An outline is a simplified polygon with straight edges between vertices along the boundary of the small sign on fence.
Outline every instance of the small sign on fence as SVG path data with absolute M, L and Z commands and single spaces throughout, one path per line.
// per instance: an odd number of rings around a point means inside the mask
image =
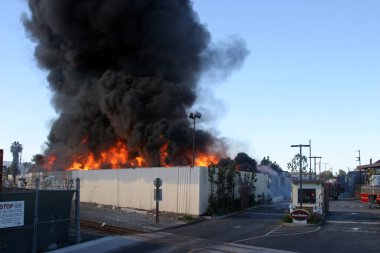
M 4 228 L 22 226 L 24 225 L 24 201 L 9 201 L 7 202 L 0 202 L 0 228 Z

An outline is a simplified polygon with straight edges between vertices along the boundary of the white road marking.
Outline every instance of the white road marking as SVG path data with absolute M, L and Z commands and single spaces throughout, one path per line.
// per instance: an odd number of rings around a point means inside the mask
M 281 225 L 280 225 L 276 227 L 264 235 L 260 236 L 252 237 L 244 239 L 238 240 L 230 243 L 236 243 L 245 241 L 255 239 L 264 237 L 268 236 L 272 233 L 279 229 L 279 228 L 283 226 Z
M 286 214 L 272 213 L 260 213 L 250 212 L 246 212 L 246 214 L 255 215 L 255 214 L 260 215 L 267 215 L 278 216 L 282 216 Z
M 283 225 L 279 225 L 267 233 L 263 235 L 254 237 L 247 238 L 239 240 L 238 240 L 231 243 L 237 243 L 245 241 L 250 240 L 271 236 L 287 236 L 304 234 L 316 232 L 316 231 L 320 230 L 321 227 L 319 226 L 312 230 L 305 231 L 304 229 L 310 227 L 300 227 L 295 230 L 290 231 L 286 228 L 291 228 L 289 227 L 284 227 Z M 287 229 L 282 231 L 277 231 L 281 228 L 285 228 Z M 294 228 L 294 227 L 290 227 L 292 228 Z
M 357 224 L 374 225 L 380 225 L 380 222 L 363 221 L 345 221 L 329 220 L 324 221 L 327 223 L 338 224 Z

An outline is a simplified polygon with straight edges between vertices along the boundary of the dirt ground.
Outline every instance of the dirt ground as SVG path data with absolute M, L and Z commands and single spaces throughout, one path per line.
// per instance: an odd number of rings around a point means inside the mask
M 159 222 L 157 225 L 156 221 L 155 210 L 148 211 L 144 210 L 139 210 L 127 208 L 123 208 L 112 206 L 108 206 L 86 203 L 81 203 L 80 210 L 80 218 L 84 220 L 93 221 L 105 225 L 111 225 L 135 230 L 143 232 L 149 232 L 156 231 L 162 229 L 185 224 L 188 222 L 181 220 L 184 216 L 180 214 L 162 212 L 159 213 Z
M 80 219 L 96 223 L 98 227 L 109 225 L 134 230 L 133 233 L 139 233 L 152 232 L 167 228 L 183 225 L 193 222 L 201 221 L 203 218 L 195 216 L 194 217 L 186 215 L 186 216 L 180 214 L 164 212 L 159 212 L 159 222 L 157 225 L 156 221 L 155 210 L 150 211 L 133 209 L 87 203 L 81 203 L 80 208 Z M 81 225 L 81 242 L 92 240 L 112 234 L 112 233 L 103 231 L 100 229 L 94 229 Z M 70 234 L 70 238 L 71 244 L 75 243 L 75 225 L 74 223 L 75 211 L 72 207 L 72 218 Z

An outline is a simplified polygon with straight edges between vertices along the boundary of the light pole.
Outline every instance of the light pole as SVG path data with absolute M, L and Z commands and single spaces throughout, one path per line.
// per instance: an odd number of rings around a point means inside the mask
M 202 116 L 203 115 L 199 112 L 197 111 L 194 113 L 190 113 L 189 118 L 193 119 L 193 146 L 192 163 L 192 168 L 195 164 L 195 124 L 196 118 L 200 119 Z

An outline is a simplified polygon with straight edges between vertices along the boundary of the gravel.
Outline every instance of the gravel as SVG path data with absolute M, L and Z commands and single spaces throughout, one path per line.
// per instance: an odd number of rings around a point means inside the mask
M 100 224 L 104 224 L 126 228 L 135 230 L 143 232 L 151 232 L 171 227 L 182 225 L 188 223 L 180 219 L 184 216 L 180 214 L 164 212 L 159 212 L 159 224 L 156 224 L 155 210 L 145 211 L 147 210 L 139 210 L 128 208 L 122 208 L 114 206 L 99 205 L 95 204 L 87 203 L 81 203 L 80 210 L 80 219 L 96 222 Z

